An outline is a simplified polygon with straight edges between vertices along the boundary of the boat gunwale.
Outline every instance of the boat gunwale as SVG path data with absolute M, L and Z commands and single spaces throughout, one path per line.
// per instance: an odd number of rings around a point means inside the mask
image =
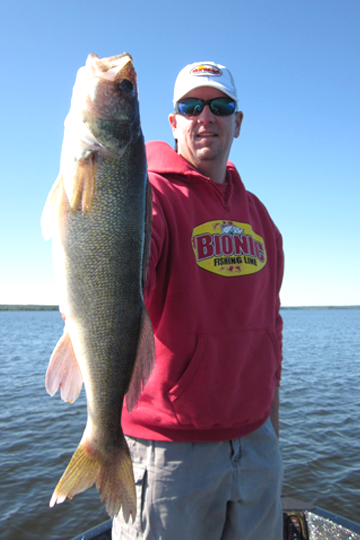
M 293 512 L 300 512 L 304 514 L 306 519 L 306 513 L 310 513 L 328 520 L 352 532 L 360 535 L 360 524 L 359 524 L 337 514 L 328 511 L 322 508 L 295 499 L 283 497 L 282 501 L 284 514 L 290 514 Z M 111 540 L 112 518 L 71 539 L 72 540 Z

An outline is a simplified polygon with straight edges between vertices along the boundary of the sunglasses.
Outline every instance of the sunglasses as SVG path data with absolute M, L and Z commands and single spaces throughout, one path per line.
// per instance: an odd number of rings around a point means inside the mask
M 235 101 L 230 98 L 224 97 L 220 97 L 209 100 L 204 100 L 197 98 L 186 98 L 175 103 L 175 112 L 176 112 L 184 116 L 195 116 L 200 115 L 206 105 L 208 105 L 212 113 L 217 116 L 228 116 L 234 113 L 236 108 Z

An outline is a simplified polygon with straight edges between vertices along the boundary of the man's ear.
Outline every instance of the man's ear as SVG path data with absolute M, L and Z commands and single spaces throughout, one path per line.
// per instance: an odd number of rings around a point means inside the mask
M 175 137 L 175 132 L 177 125 L 176 119 L 176 115 L 177 114 L 174 113 L 170 114 L 168 118 L 169 118 L 169 122 Z
M 240 111 L 236 113 L 235 124 L 235 131 L 234 138 L 238 138 L 240 134 L 241 124 L 242 126 L 243 116 L 244 116 L 242 111 Z

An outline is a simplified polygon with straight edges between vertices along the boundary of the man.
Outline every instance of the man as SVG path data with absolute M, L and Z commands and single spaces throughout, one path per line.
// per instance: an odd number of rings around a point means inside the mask
M 150 540 L 280 540 L 282 536 L 282 515 L 280 499 L 282 483 L 282 466 L 278 443 L 278 389 L 281 368 L 282 330 L 279 295 L 283 272 L 283 256 L 281 236 L 261 202 L 245 189 L 235 167 L 227 161 L 233 140 L 239 136 L 243 115 L 238 109 L 238 99 L 232 76 L 227 68 L 210 62 L 187 65 L 175 80 L 174 111 L 169 118 L 176 144 L 176 152 L 163 142 L 147 143 L 148 170 L 153 192 L 153 221 L 151 255 L 144 297 L 154 326 L 156 346 L 156 366 L 134 410 L 130 415 L 124 407 L 122 423 L 132 455 L 138 500 L 137 516 L 134 524 L 124 522 L 121 513 L 114 519 L 113 538 L 138 538 Z

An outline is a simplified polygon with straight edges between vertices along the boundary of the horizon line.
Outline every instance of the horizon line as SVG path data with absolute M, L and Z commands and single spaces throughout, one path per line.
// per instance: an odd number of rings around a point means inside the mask
M 59 306 L 51 304 L 0 304 L 0 311 L 54 311 L 59 310 Z M 280 310 L 281 309 L 360 309 L 360 305 L 353 304 L 347 305 L 320 305 L 294 306 L 290 305 L 286 306 L 281 306 Z

